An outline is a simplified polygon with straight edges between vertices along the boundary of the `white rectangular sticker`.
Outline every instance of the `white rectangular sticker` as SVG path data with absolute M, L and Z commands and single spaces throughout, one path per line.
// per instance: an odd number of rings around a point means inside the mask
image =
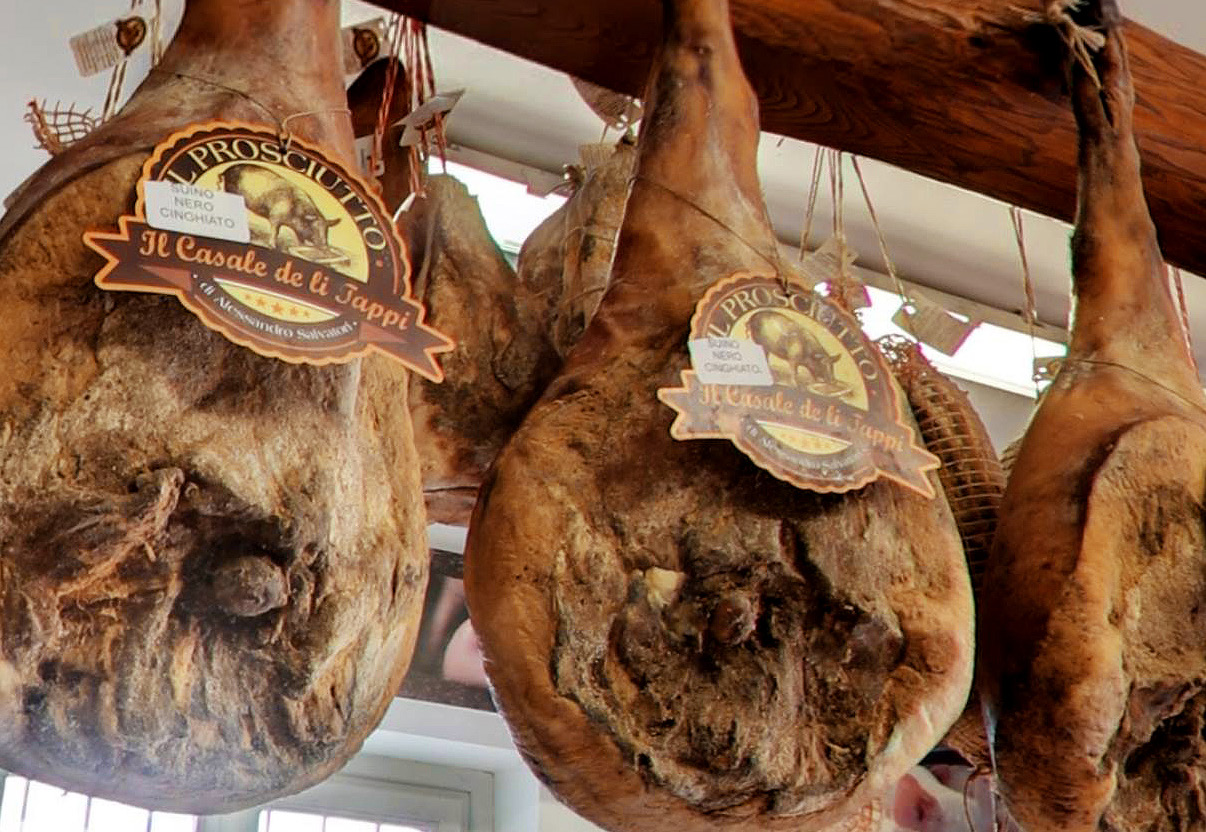
M 146 217 L 148 224 L 155 228 L 244 243 L 250 242 L 250 237 L 246 205 L 242 195 L 190 185 L 160 181 L 146 181 L 144 187 Z
M 760 345 L 750 340 L 729 338 L 703 338 L 690 340 L 688 344 L 692 365 L 700 382 L 704 384 L 723 384 L 757 386 L 773 386 L 774 382 L 765 352 Z

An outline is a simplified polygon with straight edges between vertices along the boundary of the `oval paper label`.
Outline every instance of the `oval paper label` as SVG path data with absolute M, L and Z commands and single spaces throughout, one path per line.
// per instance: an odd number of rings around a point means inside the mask
M 319 148 L 294 138 L 284 147 L 276 134 L 250 125 L 215 122 L 188 127 L 161 143 L 143 167 L 134 215 L 120 217 L 118 232 L 90 231 L 84 241 L 108 260 L 94 280 L 103 289 L 173 294 L 209 327 L 262 355 L 297 362 L 320 364 L 345 361 L 373 349 L 395 358 L 432 381 L 443 380 L 434 355 L 452 349 L 452 341 L 424 324 L 425 308 L 411 296 L 409 256 L 378 196 L 360 179 L 326 157 Z
M 778 278 L 738 274 L 717 283 L 698 304 L 691 326 L 691 340 L 708 342 L 712 349 L 693 349 L 693 355 L 707 356 L 708 366 L 682 372 L 682 387 L 660 389 L 658 398 L 679 413 L 670 430 L 675 439 L 727 438 L 766 471 L 799 487 L 822 492 L 841 492 L 859 488 L 882 475 L 932 499 L 936 494 L 926 473 L 939 467 L 939 460 L 924 449 L 913 426 L 903 416 L 901 396 L 882 355 L 864 336 L 857 320 L 823 297 L 808 290 L 786 287 Z M 732 367 L 730 378 L 744 383 L 702 382 L 699 377 L 725 379 L 719 371 Z M 753 348 L 764 356 L 771 383 L 766 384 Z

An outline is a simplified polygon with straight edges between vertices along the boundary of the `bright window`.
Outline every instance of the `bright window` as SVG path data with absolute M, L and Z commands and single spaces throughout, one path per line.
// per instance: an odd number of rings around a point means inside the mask
M 3 799 L 0 803 L 0 832 L 197 832 L 197 820 L 195 816 L 150 811 L 107 800 L 94 798 L 10 774 L 4 781 Z
M 342 771 L 306 791 L 252 809 L 221 815 L 188 815 L 148 810 L 73 792 L 0 771 L 4 795 L 0 803 L 0 832 L 470 832 L 488 832 L 493 826 L 493 778 L 489 773 L 421 764 L 365 754 L 353 759 Z
M 259 818 L 258 832 L 437 832 L 437 826 L 417 822 L 407 825 L 384 823 L 326 815 L 322 815 L 281 810 L 268 810 L 260 813 Z

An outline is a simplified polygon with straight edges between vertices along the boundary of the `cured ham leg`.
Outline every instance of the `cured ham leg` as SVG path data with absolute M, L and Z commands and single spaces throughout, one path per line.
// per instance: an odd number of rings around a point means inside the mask
M 1201 729 L 1206 671 L 1206 540 L 1202 516 L 1206 474 L 1206 400 L 1191 362 L 1165 279 L 1155 233 L 1144 198 L 1132 125 L 1133 94 L 1117 7 L 1109 0 L 1102 4 L 1109 39 L 1095 61 L 1101 88 L 1079 67 L 1074 67 L 1073 102 L 1080 133 L 1078 217 L 1072 243 L 1075 305 L 1069 354 L 1024 437 L 1004 495 L 979 618 L 979 678 L 1001 793 L 1019 823 L 1030 832 L 1088 830 L 1182 830 L 1203 828 L 1206 750 Z
M 725 0 L 677 0 L 665 4 L 665 42 L 651 82 L 635 181 L 620 235 L 608 294 L 562 371 L 497 460 L 480 493 L 466 550 L 466 594 L 497 701 L 530 765 L 563 801 L 606 829 L 648 832 L 714 828 L 805 832 L 844 820 L 878 797 L 942 737 L 967 699 L 971 669 L 971 592 L 955 525 L 944 499 L 929 500 L 883 480 L 842 496 L 805 492 L 772 478 L 724 441 L 674 442 L 669 435 L 673 412 L 657 400 L 657 389 L 676 385 L 687 362 L 686 339 L 695 305 L 713 283 L 738 271 L 773 274 L 777 261 L 756 174 L 757 108 L 735 52 Z
M 379 356 L 326 367 L 299 366 L 261 357 L 209 330 L 173 297 L 103 292 L 92 281 L 102 262 L 80 239 L 85 230 L 110 228 L 133 208 L 136 181 L 152 147 L 177 128 L 219 117 L 258 124 L 321 144 L 348 166 L 352 148 L 339 60 L 339 4 L 334 0 L 189 0 L 178 34 L 161 62 L 118 116 L 38 173 L 0 228 L 0 489 L 0 767 L 62 786 L 152 807 L 205 812 L 229 811 L 313 784 L 341 766 L 375 726 L 403 677 L 414 643 L 427 572 L 424 516 L 406 398 L 408 373 Z
M 487 229 L 477 201 L 462 183 L 447 174 L 428 177 L 424 194 L 400 220 L 400 230 L 411 245 L 415 272 L 413 292 L 426 303 L 431 324 L 455 340 L 456 348 L 440 358 L 446 377 L 440 385 L 413 375 L 409 399 L 430 521 L 467 525 L 485 472 L 561 364 L 548 336 L 549 320 L 537 314 L 537 300 L 518 281 L 515 273 Z
M 446 379 L 438 385 L 415 374 L 410 380 L 409 401 L 429 521 L 467 525 L 486 469 L 561 365 L 550 339 L 551 315 L 528 286 L 522 284 L 488 230 L 476 199 L 461 182 L 448 175 L 423 176 L 425 190 L 398 219 L 398 230 L 407 241 L 412 261 L 412 293 L 427 306 L 427 322 L 454 340 L 455 348 L 440 358 Z M 387 207 L 394 212 L 410 195 L 410 153 L 398 145 L 400 126 L 386 133 L 382 190 Z M 369 67 L 348 92 L 357 134 L 372 134 L 385 79 L 384 60 Z M 405 72 L 399 72 L 391 123 L 405 115 Z
M 618 142 L 604 158 L 597 160 L 599 145 L 591 146 L 592 153 L 583 168 L 571 168 L 581 180 L 570 198 L 529 235 L 519 254 L 518 271 L 521 282 L 543 302 L 544 316 L 552 323 L 551 334 L 558 356 L 565 356 L 577 341 L 594 315 L 608 286 L 616 240 L 627 202 L 636 155 L 632 141 L 626 136 Z

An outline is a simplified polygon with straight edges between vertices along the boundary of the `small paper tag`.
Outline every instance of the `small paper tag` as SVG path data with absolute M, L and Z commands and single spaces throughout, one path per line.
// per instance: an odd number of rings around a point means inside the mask
M 893 317 L 892 322 L 924 343 L 945 354 L 953 356 L 980 323 L 974 320 L 963 321 L 955 317 L 940 305 L 921 295 L 914 294 L 912 303 L 903 304 Z
M 385 20 L 379 17 L 374 19 L 343 28 L 341 32 L 342 44 L 343 71 L 345 75 L 355 75 L 379 57 L 385 32 Z
M 144 185 L 147 223 L 154 228 L 244 243 L 251 241 L 245 198 L 239 194 L 165 181 L 147 181 Z
M 710 337 L 690 340 L 688 344 L 692 365 L 700 382 L 704 384 L 734 384 L 763 387 L 773 386 L 774 382 L 764 349 L 753 341 L 736 338 L 718 338 Z
M 587 173 L 604 166 L 614 155 L 616 147 L 614 143 L 603 142 L 579 145 L 579 154 L 581 162 Z
M 1033 359 L 1033 377 L 1035 381 L 1041 384 L 1049 383 L 1055 379 L 1063 365 L 1064 358 L 1061 356 L 1040 356 Z
M 147 28 L 146 22 L 142 17 L 133 16 L 108 22 L 71 38 L 69 43 L 81 77 L 88 77 L 115 66 L 130 54 L 145 40 Z
M 940 463 L 923 446 L 882 355 L 864 336 L 855 318 L 821 295 L 775 277 L 739 273 L 714 285 L 698 303 L 691 324 L 690 348 L 694 367 L 681 373 L 681 386 L 659 389 L 658 398 L 678 413 L 670 432 L 676 440 L 728 438 L 759 467 L 798 487 L 823 492 L 845 492 L 884 476 L 931 499 L 936 495 L 929 475 Z M 752 371 L 753 360 L 744 343 L 758 348 L 771 379 Z
M 822 245 L 812 252 L 805 255 L 796 266 L 796 270 L 810 287 L 818 283 L 830 281 L 840 274 L 847 273 L 857 259 L 857 253 L 847 245 L 843 246 L 836 237 L 830 237 Z
M 399 142 L 400 146 L 404 147 L 418 144 L 421 139 L 421 131 L 429 127 L 437 115 L 445 115 L 452 111 L 466 90 L 461 89 L 446 93 L 440 93 L 433 96 L 398 122 L 404 129 Z
M 373 135 L 360 137 L 355 140 L 355 147 L 358 163 L 361 170 L 368 176 L 379 178 L 384 172 L 384 159 L 378 158 L 374 166 L 372 157 L 374 141 Z

